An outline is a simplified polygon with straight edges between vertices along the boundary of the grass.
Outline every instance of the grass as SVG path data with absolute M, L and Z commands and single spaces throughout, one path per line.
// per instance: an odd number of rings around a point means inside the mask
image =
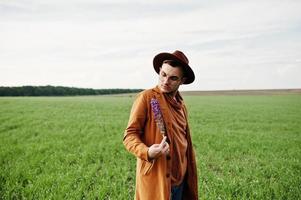
M 120 97 L 100 96 L 96 97 L 42 97 L 0 98 L 0 199 L 133 199 L 135 183 L 135 158 L 125 150 L 122 144 L 123 132 L 126 126 L 133 98 L 124 96 Z M 277 96 L 184 96 L 189 112 L 189 117 L 198 164 L 200 199 L 301 199 L 301 193 L 301 95 L 279 95 Z
M 301 199 L 301 193 L 300 189 L 301 181 L 301 153 L 300 149 L 301 145 L 301 100 L 300 96 L 216 96 L 214 97 L 198 97 L 188 98 L 187 102 L 191 111 L 190 118 L 198 160 L 201 185 L 201 197 L 204 199 Z

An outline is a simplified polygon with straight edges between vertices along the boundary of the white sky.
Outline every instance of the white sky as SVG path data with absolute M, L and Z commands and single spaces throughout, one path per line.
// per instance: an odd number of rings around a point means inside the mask
M 231 0 L 227 1 L 157 0 L 148 1 L 134 0 L 130 1 L 116 0 L 0 0 L 0 86 L 45 85 L 82 87 L 83 88 L 149 88 L 157 85 L 157 76 L 153 69 L 152 60 L 157 53 L 164 52 L 172 52 L 177 49 L 183 51 L 188 57 L 196 76 L 195 82 L 181 87 L 182 90 L 260 89 L 287 88 L 301 88 L 301 0 Z

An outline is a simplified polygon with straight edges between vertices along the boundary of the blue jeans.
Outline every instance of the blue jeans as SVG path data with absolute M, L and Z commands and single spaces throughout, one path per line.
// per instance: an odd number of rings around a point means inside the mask
M 182 200 L 182 196 L 183 190 L 184 185 L 183 182 L 181 184 L 177 186 L 173 186 L 171 189 L 171 200 Z

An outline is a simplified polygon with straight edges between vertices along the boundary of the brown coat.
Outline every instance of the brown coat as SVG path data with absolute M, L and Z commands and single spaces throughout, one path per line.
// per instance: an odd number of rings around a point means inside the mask
M 134 154 L 137 158 L 136 179 L 136 185 L 135 200 L 170 200 L 171 184 L 171 160 L 164 156 L 162 156 L 153 161 L 149 161 L 147 153 L 149 145 L 161 143 L 162 135 L 156 124 L 150 103 L 152 98 L 156 98 L 158 100 L 163 116 L 166 128 L 168 138 L 172 138 L 172 134 L 169 134 L 172 124 L 170 114 L 166 100 L 158 87 L 140 92 L 133 105 L 129 119 L 128 126 L 125 131 L 123 142 L 127 150 Z M 192 200 L 198 199 L 197 175 L 196 162 L 191 140 L 189 125 L 186 133 L 188 145 L 187 152 L 187 170 L 184 182 L 184 186 L 183 199 Z M 185 107 L 185 115 L 187 118 L 187 112 Z M 170 150 L 172 150 L 172 144 L 170 144 Z

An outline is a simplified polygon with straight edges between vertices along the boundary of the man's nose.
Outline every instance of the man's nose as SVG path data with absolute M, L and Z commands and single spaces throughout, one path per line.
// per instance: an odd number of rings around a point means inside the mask
M 163 80 L 163 83 L 166 84 L 169 82 L 168 76 L 167 78 L 166 76 Z

